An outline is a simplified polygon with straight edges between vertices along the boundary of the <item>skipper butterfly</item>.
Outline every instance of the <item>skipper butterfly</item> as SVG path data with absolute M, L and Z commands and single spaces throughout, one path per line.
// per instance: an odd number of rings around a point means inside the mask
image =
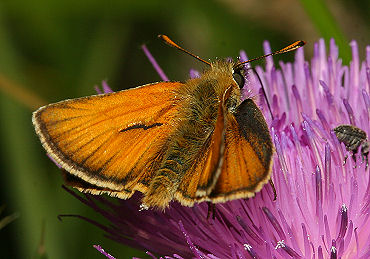
M 274 148 L 264 116 L 252 99 L 241 100 L 241 89 L 244 85 L 243 64 L 269 56 L 294 50 L 304 45 L 304 41 L 298 41 L 279 51 L 244 62 L 234 62 L 223 60 L 208 62 L 185 50 L 164 35 L 159 35 L 165 42 L 207 64 L 208 68 L 198 78 L 190 79 L 184 83 L 178 82 L 162 82 L 149 84 L 118 92 L 97 95 L 63 101 L 42 107 L 33 113 L 33 124 L 43 146 L 47 152 L 64 170 L 66 182 L 80 191 L 95 194 L 107 193 L 112 196 L 128 200 L 136 190 L 143 193 L 143 206 L 165 209 L 173 199 L 184 205 L 192 206 L 196 203 L 206 201 L 217 203 L 254 196 L 270 178 Z

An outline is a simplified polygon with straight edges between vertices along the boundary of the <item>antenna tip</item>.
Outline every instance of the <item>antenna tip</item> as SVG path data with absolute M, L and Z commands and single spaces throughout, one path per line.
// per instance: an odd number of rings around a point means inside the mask
M 306 43 L 307 42 L 302 40 L 298 42 L 297 46 L 302 47 L 300 46 L 304 46 Z
M 158 38 L 159 38 L 167 44 L 171 46 L 176 48 L 181 49 L 181 47 L 179 46 L 171 40 L 168 36 L 160 34 L 159 36 L 158 34 Z

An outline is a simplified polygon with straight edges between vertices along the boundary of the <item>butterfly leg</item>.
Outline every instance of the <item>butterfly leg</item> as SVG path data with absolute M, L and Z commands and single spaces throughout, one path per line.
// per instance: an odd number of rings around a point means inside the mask
M 214 220 L 215 218 L 216 208 L 214 203 L 208 202 L 207 203 L 208 207 L 207 216 L 207 221 L 210 217 L 210 216 L 212 212 L 212 219 Z
M 277 197 L 277 192 L 274 184 L 271 178 L 269 181 L 269 183 L 273 190 L 274 197 L 273 201 L 276 201 Z

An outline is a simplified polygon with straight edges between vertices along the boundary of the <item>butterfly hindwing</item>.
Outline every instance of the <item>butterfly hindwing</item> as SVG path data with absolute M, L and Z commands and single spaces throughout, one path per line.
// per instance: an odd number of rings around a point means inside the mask
M 215 203 L 240 198 L 252 197 L 268 180 L 270 175 L 272 161 L 273 147 L 268 128 L 262 113 L 251 99 L 245 99 L 237 108 L 236 113 L 229 113 L 226 119 L 227 121 L 225 135 L 225 148 L 220 176 L 219 176 L 212 192 L 209 196 L 210 200 Z
M 163 82 L 143 86 L 119 92 L 68 100 L 42 107 L 33 114 L 33 121 L 37 132 L 45 148 L 50 156 L 67 171 L 93 186 L 98 186 L 97 190 L 110 190 L 116 193 L 122 193 L 122 198 L 127 198 L 131 196 L 134 190 L 145 191 L 147 182 L 161 158 L 161 154 L 166 147 L 166 138 L 171 132 L 173 127 L 170 126 L 176 116 L 179 105 L 174 92 L 183 85 L 182 83 L 170 82 Z

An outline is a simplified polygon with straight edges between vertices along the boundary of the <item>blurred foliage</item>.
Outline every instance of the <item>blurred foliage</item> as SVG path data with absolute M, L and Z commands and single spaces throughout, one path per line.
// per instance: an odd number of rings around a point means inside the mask
M 340 47 L 340 54 L 346 63 L 350 60 L 349 40 L 356 39 L 359 43 L 361 53 L 364 53 L 364 46 L 369 43 L 369 1 L 361 0 L 321 1 L 228 0 L 178 1 L 113 1 L 1 0 L 0 5 L 0 95 L 1 195 L 0 204 L 7 204 L 5 214 L 19 213 L 19 218 L 0 230 L 1 258 L 29 258 L 33 256 L 47 258 L 104 258 L 91 245 L 98 244 L 118 258 L 129 258 L 133 256 L 146 256 L 142 253 L 105 239 L 103 231 L 81 220 L 71 218 L 60 221 L 56 218 L 60 214 L 80 214 L 100 221 L 104 220 L 60 188 L 62 181 L 57 168 L 46 156 L 34 132 L 31 122 L 31 112 L 41 105 L 65 99 L 94 94 L 94 86 L 106 79 L 114 91 L 160 80 L 140 49 L 141 45 L 145 43 L 171 80 L 185 80 L 190 67 L 202 69 L 202 64 L 187 56 L 165 46 L 155 38 L 157 34 L 167 34 L 184 47 L 205 58 L 237 57 L 240 49 L 246 50 L 250 58 L 263 54 L 262 45 L 263 40 L 270 40 L 273 49 L 277 49 L 295 40 L 302 39 L 307 41 L 306 55 L 310 55 L 313 43 L 321 37 L 327 39 L 334 37 Z M 278 58 L 291 61 L 294 54 L 288 54 Z

